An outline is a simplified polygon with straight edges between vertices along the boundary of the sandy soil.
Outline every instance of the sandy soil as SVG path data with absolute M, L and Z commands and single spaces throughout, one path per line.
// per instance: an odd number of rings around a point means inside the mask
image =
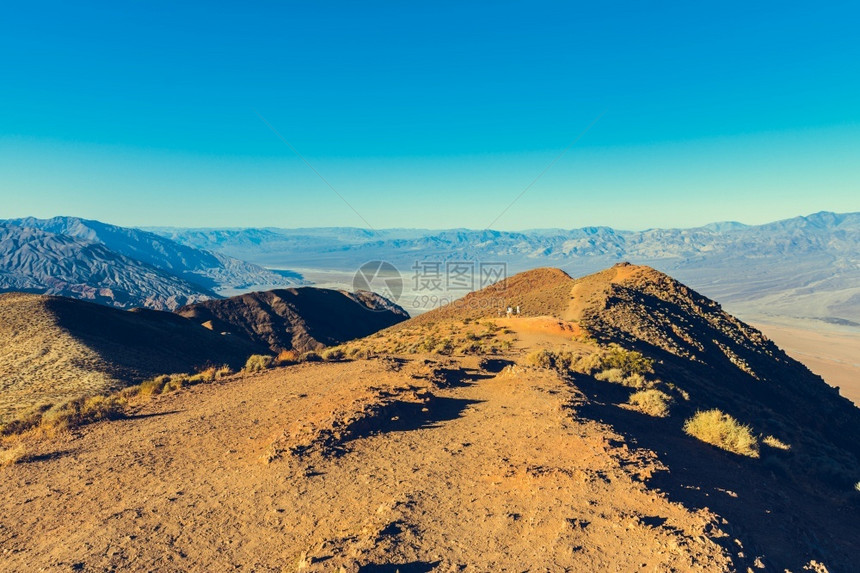
M 394 571 L 381 564 L 399 564 L 401 571 L 505 571 L 686 570 L 695 565 L 703 570 L 726 571 L 731 559 L 720 544 L 727 538 L 710 511 L 686 509 L 640 482 L 661 466 L 653 454 L 629 448 L 623 438 L 598 421 L 576 421 L 567 405 L 577 399 L 576 390 L 550 373 L 483 375 L 476 372 L 442 389 L 421 378 L 422 361 L 406 365 L 374 360 L 350 363 L 299 366 L 165 396 L 148 406 L 134 419 L 94 426 L 34 451 L 30 462 L 3 469 L 0 496 L 0 538 L 6 570 L 225 570 Z M 273 440 L 283 439 L 285 428 L 325 422 L 320 403 L 355 403 L 343 398 L 350 393 L 356 404 L 382 386 L 389 395 L 408 389 L 433 393 L 412 416 L 402 403 L 386 410 L 388 416 L 373 434 L 346 433 L 333 453 L 311 448 L 299 456 L 288 454 L 267 464 L 261 461 Z
M 793 358 L 802 363 L 815 373 L 823 377 L 828 384 L 840 388 L 840 393 L 860 407 L 860 333 L 845 329 L 816 329 L 804 323 L 794 325 L 789 323 L 767 323 L 759 321 L 753 324 Z

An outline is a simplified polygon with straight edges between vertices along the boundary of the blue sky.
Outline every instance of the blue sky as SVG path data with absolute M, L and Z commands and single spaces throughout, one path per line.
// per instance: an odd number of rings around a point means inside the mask
M 633 229 L 661 226 L 692 226 L 722 219 L 758 223 L 821 210 L 860 211 L 860 46 L 855 29 L 860 13 L 856 3 L 559 3 L 545 2 L 453 3 L 335 2 L 173 3 L 143 2 L 79 3 L 35 1 L 1 8 L 0 20 L 0 217 L 75 215 L 126 225 L 257 226 L 487 227 L 587 126 L 598 120 L 493 226 L 500 229 L 605 225 Z M 360 213 L 360 217 L 270 130 L 259 113 Z

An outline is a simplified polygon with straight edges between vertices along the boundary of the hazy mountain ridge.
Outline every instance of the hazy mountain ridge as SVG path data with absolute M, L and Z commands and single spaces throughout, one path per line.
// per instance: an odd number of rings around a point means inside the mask
M 191 283 L 160 269 L 112 251 L 101 244 L 31 228 L 18 227 L 7 223 L 0 223 L 0 291 L 19 291 L 64 296 L 96 302 L 110 306 L 123 307 L 143 306 L 158 309 L 169 309 L 217 296 L 212 291 Z
M 132 228 L 121 227 L 93 220 L 62 216 L 44 220 L 32 218 L 16 219 L 6 221 L 19 227 L 38 228 L 48 232 L 64 235 L 102 244 L 111 250 L 163 270 L 208 289 L 218 290 L 222 288 L 242 288 L 253 285 L 285 286 L 294 283 L 258 265 L 234 258 L 181 244 L 154 233 Z
M 169 229 L 154 229 L 176 241 L 246 259 L 272 267 L 336 269 L 350 272 L 369 260 L 385 260 L 395 264 L 406 277 L 416 260 L 454 261 L 507 262 L 509 273 L 545 265 L 558 266 L 573 275 L 584 275 L 624 260 L 650 265 L 729 305 L 736 312 L 810 317 L 860 323 L 860 214 L 822 212 L 752 227 L 731 221 L 687 229 L 616 230 L 608 227 L 589 227 L 568 230 L 550 229 L 515 232 L 457 229 L 436 231 L 387 229 L 377 232 L 349 228 L 324 230 L 314 233 L 306 229 Z
M 258 265 L 180 244 L 152 233 L 73 217 L 57 217 L 50 219 L 27 218 L 0 221 L 0 291 L 24 291 L 72 297 L 123 308 L 139 306 L 156 309 L 174 309 L 183 305 L 218 297 L 218 293 L 251 288 L 268 288 L 298 284 L 302 281 L 269 271 Z

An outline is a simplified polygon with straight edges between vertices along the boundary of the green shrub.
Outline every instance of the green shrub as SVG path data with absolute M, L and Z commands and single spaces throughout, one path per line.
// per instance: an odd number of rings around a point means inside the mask
M 267 369 L 272 366 L 274 359 L 271 355 L 252 355 L 247 359 L 244 370 L 252 373 L 261 371 Z
M 759 450 L 758 443 L 749 426 L 740 423 L 732 417 L 717 409 L 705 411 L 699 411 L 684 423 L 684 432 L 702 441 L 734 453 L 755 458 L 759 457 Z
M 628 403 L 639 411 L 655 417 L 667 417 L 669 414 L 669 407 L 672 402 L 672 398 L 667 394 L 659 390 L 653 389 L 637 391 L 629 396 Z

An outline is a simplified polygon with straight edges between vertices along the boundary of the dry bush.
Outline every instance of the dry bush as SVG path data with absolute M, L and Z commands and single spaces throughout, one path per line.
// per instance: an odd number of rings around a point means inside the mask
M 699 411 L 684 423 L 684 432 L 702 441 L 734 453 L 755 458 L 759 457 L 759 450 L 758 443 L 749 426 L 740 423 L 729 415 L 717 409 L 705 411 Z
M 623 373 L 625 377 L 634 374 L 645 375 L 643 374 L 653 373 L 653 360 L 636 351 L 630 351 L 612 343 L 602 356 L 602 365 L 603 369 L 620 369 Z
M 653 389 L 637 391 L 629 396 L 628 403 L 640 412 L 656 417 L 667 417 L 669 414 L 669 407 L 672 402 L 672 398 L 667 394 L 659 390 Z
M 8 449 L 0 450 L 0 467 L 12 465 L 25 459 L 27 455 L 26 448 L 23 443 L 20 443 Z
M 141 397 L 148 398 L 162 393 L 165 386 L 170 380 L 170 376 L 166 375 L 160 375 L 141 383 L 137 388 L 138 390 L 136 394 Z
M 267 355 L 251 355 L 247 360 L 243 370 L 252 373 L 262 371 L 271 367 L 274 361 L 274 357 Z
M 58 430 L 73 429 L 88 424 L 104 420 L 115 420 L 124 417 L 126 401 L 118 395 L 106 396 L 102 395 L 75 399 L 51 408 L 43 414 L 40 423 L 40 427 L 50 430 Z
M 274 361 L 275 365 L 280 366 L 289 365 L 294 364 L 299 362 L 299 353 L 294 350 L 282 350 L 276 357 Z
M 790 450 L 791 446 L 788 444 L 771 435 L 763 437 L 762 442 L 769 447 L 786 451 Z
M 300 357 L 300 362 L 318 362 L 322 361 L 322 357 L 318 352 L 314 351 L 310 351 L 303 353 Z
M 344 351 L 339 347 L 332 347 L 324 350 L 321 354 L 322 359 L 326 361 L 338 361 L 344 359 Z
M 0 425 L 0 435 L 5 436 L 21 434 L 40 425 L 42 414 L 53 407 L 53 404 L 41 404 L 34 407 L 15 418 Z
M 624 372 L 619 368 L 613 368 L 605 370 L 599 372 L 594 375 L 594 378 L 601 381 L 611 382 L 612 383 L 623 384 L 625 379 Z

